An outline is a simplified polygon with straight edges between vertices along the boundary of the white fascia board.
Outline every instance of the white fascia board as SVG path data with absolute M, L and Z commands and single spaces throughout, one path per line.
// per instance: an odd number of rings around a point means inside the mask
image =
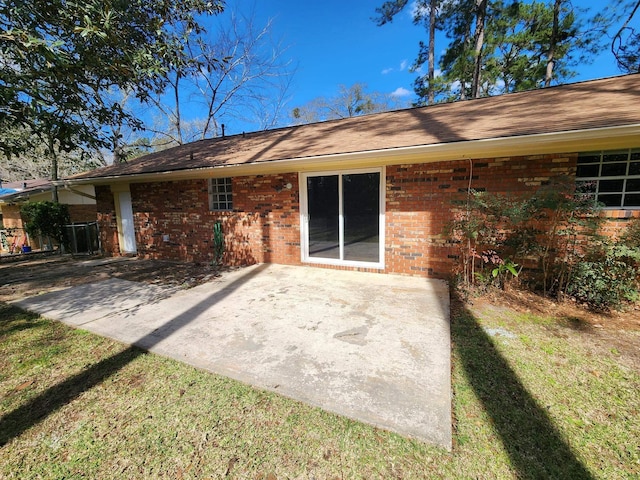
M 470 158 L 475 159 L 558 153 L 573 153 L 597 150 L 640 147 L 640 124 L 572 131 L 486 139 L 375 150 L 268 161 L 237 165 L 223 165 L 212 167 L 129 175 L 61 180 L 54 183 L 58 186 L 90 184 L 101 185 L 125 182 L 131 183 L 157 182 L 201 178 L 241 176 L 351 168 L 374 167 L 414 163 L 428 163 L 466 159 Z

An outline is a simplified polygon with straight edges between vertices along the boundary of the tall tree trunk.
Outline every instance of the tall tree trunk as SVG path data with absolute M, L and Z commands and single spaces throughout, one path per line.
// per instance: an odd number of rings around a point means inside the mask
M 55 147 L 55 140 L 52 135 L 49 135 L 48 142 L 49 152 L 51 159 L 51 180 L 55 182 L 58 180 L 58 159 Z M 58 192 L 57 186 L 53 185 L 52 190 L 52 201 L 55 203 L 59 203 Z
M 124 146 L 121 141 L 121 125 L 119 125 L 113 129 L 112 146 L 113 159 L 114 163 L 122 163 L 126 161 L 126 156 L 124 152 Z
M 468 50 L 471 46 L 471 26 L 469 22 L 465 27 L 465 31 L 463 43 L 463 48 L 462 52 L 461 57 L 463 64 L 460 74 L 461 76 L 459 80 L 461 85 L 460 92 L 460 100 L 467 100 L 467 83 L 469 79 L 468 74 L 468 66 L 467 62 L 468 58 L 467 54 Z
M 482 65 L 483 63 L 482 52 L 484 40 L 487 5 L 487 0 L 476 0 L 476 14 L 475 37 L 474 67 L 472 83 L 472 98 L 479 98 L 480 96 L 481 75 Z
M 176 131 L 176 138 L 179 145 L 183 145 L 184 141 L 182 135 L 182 130 L 180 104 L 179 81 L 180 81 L 181 73 L 179 69 L 176 73 L 176 80 L 173 86 L 174 90 L 175 108 L 174 124 Z
M 553 78 L 553 72 L 555 65 L 555 53 L 557 44 L 559 40 L 559 17 L 562 0 L 555 0 L 554 7 L 552 29 L 549 50 L 547 56 L 547 60 L 545 80 L 544 86 L 549 87 Z
M 434 55 L 435 49 L 435 33 L 436 13 L 438 0 L 430 0 L 429 25 L 429 40 L 428 63 L 429 64 L 428 71 L 428 105 L 433 105 L 435 102 L 435 90 L 434 86 L 435 76 Z

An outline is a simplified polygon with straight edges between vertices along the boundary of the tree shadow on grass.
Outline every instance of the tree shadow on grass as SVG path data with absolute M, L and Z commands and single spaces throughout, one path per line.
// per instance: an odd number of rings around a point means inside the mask
M 17 408 L 0 419 L 0 447 L 4 446 L 11 439 L 18 436 L 31 427 L 35 425 L 51 414 L 72 401 L 84 392 L 103 382 L 145 352 L 141 349 L 134 347 L 130 347 L 121 352 L 105 359 L 84 370 L 80 373 L 66 380 L 55 385 L 22 406 Z
M 0 338 L 6 336 L 25 330 L 42 327 L 46 323 L 38 321 L 41 317 L 36 314 L 24 311 L 14 306 L 4 304 L 0 304 Z M 9 322 L 1 322 L 5 318 L 10 318 L 13 320 Z
M 592 475 L 575 455 L 544 409 L 530 394 L 505 359 L 495 347 L 491 339 L 479 324 L 473 314 L 466 309 L 462 300 L 453 291 L 452 296 L 452 322 L 451 326 L 452 342 L 465 373 L 474 391 L 491 419 L 493 425 L 500 437 L 513 466 L 521 478 L 533 478 L 592 479 Z
M 153 331 L 137 340 L 134 345 L 127 348 L 121 352 L 102 360 L 79 373 L 49 388 L 26 403 L 3 416 L 0 420 L 0 448 L 4 445 L 64 406 L 74 400 L 84 392 L 89 390 L 112 376 L 137 358 L 145 353 L 144 349 L 149 349 L 190 323 L 199 315 L 239 288 L 252 278 L 266 269 L 268 265 L 261 265 L 250 270 L 242 276 L 218 290 L 213 290 L 211 294 L 182 313 L 171 318 L 160 328 Z

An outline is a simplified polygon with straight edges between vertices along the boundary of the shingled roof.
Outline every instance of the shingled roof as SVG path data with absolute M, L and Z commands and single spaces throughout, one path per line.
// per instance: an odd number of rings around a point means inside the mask
M 337 120 L 203 140 L 143 156 L 127 163 L 113 165 L 71 177 L 71 181 L 96 178 L 136 176 L 147 174 L 229 166 L 250 165 L 286 160 L 304 159 L 361 152 L 384 152 L 409 147 L 464 143 L 474 141 L 564 132 L 581 131 L 623 126 L 640 125 L 640 73 L 523 92 L 425 107 L 408 109 Z
M 12 202 L 28 200 L 33 195 L 45 192 L 51 191 L 53 187 L 52 181 L 47 179 L 28 179 L 28 180 L 9 182 L 3 182 L 2 186 L 9 191 L 0 194 L 0 203 L 12 203 Z

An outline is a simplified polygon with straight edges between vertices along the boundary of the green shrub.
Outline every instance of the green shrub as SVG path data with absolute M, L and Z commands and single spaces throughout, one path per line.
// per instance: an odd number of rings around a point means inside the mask
M 640 218 L 634 218 L 628 225 L 626 229 L 624 234 L 621 239 L 621 243 L 631 248 L 640 248 Z
M 528 272 L 540 272 L 533 275 L 524 275 L 521 282 L 538 286 L 545 293 L 560 296 L 565 293 L 572 267 L 583 256 L 584 238 L 594 238 L 601 220 L 592 198 L 576 190 L 574 180 L 563 175 L 552 179 L 534 193 L 492 193 L 470 190 L 464 204 L 455 214 L 446 231 L 460 249 L 460 273 L 461 285 L 467 287 L 480 283 L 493 284 L 504 287 L 506 282 L 518 276 L 526 268 Z M 508 260 L 516 274 L 505 266 Z
M 640 219 L 633 219 L 616 244 L 600 236 L 599 232 L 603 219 L 592 197 L 576 189 L 574 179 L 562 176 L 552 179 L 533 194 L 505 194 L 469 191 L 465 203 L 461 202 L 446 232 L 460 249 L 459 288 L 484 289 L 492 286 L 503 288 L 517 277 L 520 284 L 560 298 L 570 296 L 598 310 L 617 309 L 640 298 Z
M 468 195 L 464 209 L 458 210 L 447 227 L 446 233 L 451 236 L 460 248 L 460 277 L 462 287 L 495 285 L 501 287 L 511 278 L 519 276 L 518 263 L 537 249 L 535 229 L 529 225 L 537 213 L 531 196 L 511 196 L 471 190 Z
M 20 210 L 24 223 L 24 227 L 28 234 L 34 236 L 40 235 L 50 237 L 54 239 L 61 245 L 67 244 L 64 226 L 70 223 L 70 217 L 68 205 L 46 201 L 39 202 L 29 202 L 22 205 Z
M 600 310 L 618 309 L 628 302 L 634 302 L 640 299 L 638 276 L 640 272 L 640 248 L 631 248 L 625 245 L 607 245 L 603 248 L 593 252 L 590 256 L 590 260 L 581 262 L 575 265 L 567 287 L 567 293 L 571 296 L 595 309 Z

